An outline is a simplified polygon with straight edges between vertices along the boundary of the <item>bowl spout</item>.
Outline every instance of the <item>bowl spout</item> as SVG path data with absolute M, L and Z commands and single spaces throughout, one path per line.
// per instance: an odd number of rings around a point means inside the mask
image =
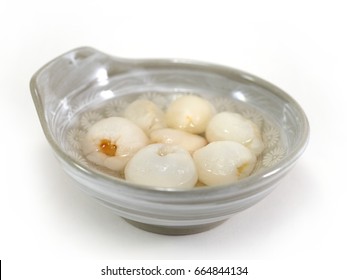
M 89 47 L 82 47 L 73 50 L 62 55 L 49 62 L 38 71 L 36 73 L 31 80 L 30 86 L 34 99 L 38 98 L 43 102 L 43 106 L 47 105 L 47 100 L 51 103 L 53 99 L 58 103 L 68 95 L 83 90 L 91 84 L 95 82 L 103 84 L 107 84 L 109 77 L 122 74 L 132 69 L 132 65 L 131 60 L 113 57 Z M 46 97 L 51 95 L 51 98 Z

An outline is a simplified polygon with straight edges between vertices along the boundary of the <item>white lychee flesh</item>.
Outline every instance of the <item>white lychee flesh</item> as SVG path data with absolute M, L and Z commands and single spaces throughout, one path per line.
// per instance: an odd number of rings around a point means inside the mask
M 132 121 L 136 124 L 148 135 L 151 131 L 162 128 L 166 127 L 165 116 L 164 112 L 154 103 L 152 101 L 144 99 L 138 99 L 128 105 L 124 112 L 124 117 Z
M 193 158 L 196 165 L 199 179 L 201 182 L 209 186 L 214 186 L 228 184 L 238 181 L 241 178 L 248 176 L 252 171 L 256 162 L 256 157 L 252 151 L 241 144 L 233 141 L 217 141 L 211 143 L 204 147 L 198 150 L 193 154 Z
M 172 144 L 179 145 L 191 153 L 207 144 L 207 142 L 205 138 L 195 134 L 190 133 L 176 129 L 168 128 L 160 129 L 154 131 L 150 134 L 150 138 L 151 142 L 158 143 Z
M 184 190 L 193 188 L 197 181 L 198 176 L 194 162 L 189 152 L 179 146 L 166 144 L 156 143 L 158 144 L 151 144 L 143 148 L 139 151 L 129 160 L 124 173 L 126 181 L 137 184 L 153 188 L 160 188 L 168 190 Z
M 199 134 L 204 132 L 208 123 L 212 117 L 215 113 L 215 109 L 211 103 L 207 100 L 197 96 L 191 95 L 185 95 L 187 96 L 182 96 L 173 101 L 169 106 L 166 112 L 166 120 L 168 127 L 182 130 L 188 132 L 192 133 Z
M 264 144 L 262 140 L 260 130 L 252 121 L 245 118 L 241 115 L 236 113 L 228 112 L 222 112 L 215 115 L 210 121 L 207 126 L 205 135 L 207 140 L 210 142 L 216 141 L 227 140 L 235 141 L 247 147 L 253 151 L 258 156 L 264 149 Z
M 149 140 L 145 133 L 136 125 L 129 120 L 119 117 L 109 117 L 101 120 L 91 126 L 87 133 L 82 146 L 84 153 L 88 160 L 98 165 L 103 166 L 116 171 L 122 171 L 130 158 L 140 149 L 148 144 Z

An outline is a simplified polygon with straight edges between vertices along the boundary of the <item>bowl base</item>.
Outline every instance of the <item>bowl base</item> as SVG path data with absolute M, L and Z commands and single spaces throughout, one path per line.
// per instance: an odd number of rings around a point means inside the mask
M 207 224 L 200 225 L 186 226 L 180 226 L 176 227 L 155 225 L 147 224 L 127 219 L 124 218 L 127 222 L 136 227 L 143 230 L 154 233 L 158 234 L 167 235 L 187 235 L 200 233 L 214 228 L 225 222 L 227 219 L 220 221 Z

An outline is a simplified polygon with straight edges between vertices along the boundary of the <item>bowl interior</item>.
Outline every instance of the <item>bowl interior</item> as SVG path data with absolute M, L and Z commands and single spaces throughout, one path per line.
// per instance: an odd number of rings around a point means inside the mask
M 163 60 L 123 60 L 107 57 L 105 55 L 86 52 L 78 55 L 66 55 L 45 68 L 35 77 L 35 84 L 37 96 L 36 104 L 40 112 L 46 135 L 58 152 L 66 158 L 87 169 L 110 176 L 116 180 L 122 179 L 122 175 L 95 165 L 86 159 L 81 150 L 81 142 L 86 132 L 91 125 L 102 118 L 113 116 L 121 116 L 124 108 L 134 100 L 140 98 L 149 99 L 165 110 L 169 103 L 180 95 L 193 94 L 201 96 L 211 101 L 219 112 L 224 111 L 237 112 L 256 123 L 260 127 L 266 149 L 259 157 L 253 174 L 270 170 L 275 168 L 302 149 L 307 138 L 308 128 L 306 117 L 297 103 L 280 89 L 252 75 L 236 70 L 225 67 L 187 61 Z

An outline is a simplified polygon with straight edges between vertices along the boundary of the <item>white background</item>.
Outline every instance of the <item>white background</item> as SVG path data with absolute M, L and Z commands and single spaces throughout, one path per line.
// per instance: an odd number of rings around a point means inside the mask
M 347 26 L 346 9 L 342 1 L 177 1 L 71 1 L 15 1 L 0 0 L 0 147 L 1 179 L 0 188 L 0 257 L 3 261 L 4 273 L 11 278 L 6 264 L 13 268 L 16 262 L 20 264 L 29 261 L 32 273 L 39 271 L 39 263 L 69 260 L 89 261 L 98 260 L 150 260 L 193 260 L 199 259 L 230 260 L 254 260 L 276 262 L 289 269 L 284 274 L 295 271 L 295 264 L 301 264 L 301 271 L 312 275 L 346 273 L 341 265 L 347 248 L 346 211 L 346 126 Z M 29 91 L 29 81 L 33 73 L 44 64 L 62 53 L 80 46 L 91 46 L 112 55 L 131 58 L 149 58 L 172 57 L 202 60 L 238 68 L 264 78 L 285 90 L 299 102 L 307 114 L 311 127 L 311 138 L 308 148 L 295 167 L 274 192 L 257 205 L 237 215 L 219 227 L 201 234 L 177 237 L 156 235 L 134 228 L 81 192 L 59 166 L 43 134 Z M 26 274 L 22 269 L 11 279 L 19 279 L 18 273 Z

